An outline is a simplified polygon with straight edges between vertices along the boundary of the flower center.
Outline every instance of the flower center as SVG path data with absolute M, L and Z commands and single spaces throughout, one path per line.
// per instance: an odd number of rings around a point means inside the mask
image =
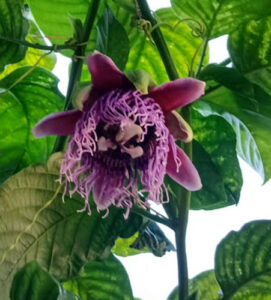
M 102 127 L 103 135 L 100 136 L 97 143 L 98 145 L 98 150 L 104 152 L 108 151 L 110 149 L 118 151 L 129 154 L 133 159 L 137 158 L 143 155 L 144 152 L 142 147 L 140 146 L 140 142 L 142 142 L 143 136 L 143 131 L 141 127 L 133 122 L 133 121 L 129 119 L 124 119 L 119 126 L 114 126 L 106 124 Z M 111 134 L 108 133 L 111 132 Z

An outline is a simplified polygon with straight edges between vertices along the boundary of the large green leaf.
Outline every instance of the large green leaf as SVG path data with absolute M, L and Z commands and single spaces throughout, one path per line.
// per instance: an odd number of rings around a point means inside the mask
M 0 88 L 2 88 L 0 95 L 0 120 L 1 133 L 0 137 L 1 141 L 0 146 L 1 155 L 0 160 L 0 184 L 13 173 L 30 164 L 37 163 L 42 163 L 46 161 L 51 152 L 55 137 L 50 137 L 43 139 L 35 139 L 31 132 L 32 128 L 41 118 L 50 113 L 60 111 L 63 106 L 63 98 L 60 94 L 57 88 L 58 81 L 54 75 L 45 69 L 38 67 L 36 68 L 24 78 L 21 77 L 31 70 L 29 67 L 23 67 L 18 69 L 0 81 Z
M 271 300 L 271 241 L 270 237 L 271 233 L 271 221 L 262 221 L 255 221 L 247 224 L 238 232 L 231 231 L 222 242 L 218 245 L 215 260 L 215 270 L 217 279 L 222 288 L 224 299 L 239 300 L 243 299 L 250 300 Z
M 120 23 L 117 21 L 109 7 L 107 7 L 102 17 L 99 21 L 97 27 L 97 47 L 96 45 L 97 50 L 110 57 L 120 69 L 124 69 L 128 58 L 129 52 L 129 40 L 126 32 Z
M 187 77 L 191 68 L 194 72 L 199 61 L 199 55 L 196 55 L 192 67 L 193 58 L 202 42 L 202 40 L 193 36 L 190 28 L 183 23 L 179 24 L 175 30 L 172 30 L 179 20 L 174 14 L 171 8 L 163 9 L 156 12 L 155 15 L 159 24 L 167 24 L 167 26 L 160 25 L 162 32 L 180 77 Z M 135 29 L 129 33 L 130 43 L 131 48 L 128 62 L 126 68 L 129 70 L 141 69 L 149 73 L 158 84 L 168 81 L 168 77 L 164 66 L 157 49 L 149 40 L 146 36 L 143 30 L 138 28 L 137 30 Z
M 105 260 L 99 261 L 93 261 L 86 264 L 83 269 L 80 273 L 78 277 L 74 279 L 63 284 L 64 288 L 79 296 L 81 300 L 90 300 L 88 299 L 97 300 L 133 300 L 132 290 L 130 284 L 128 275 L 125 269 L 117 258 L 112 255 Z
M 193 154 L 193 161 L 199 172 L 202 181 L 203 187 L 201 190 L 192 193 L 192 209 L 211 209 L 218 208 L 238 203 L 243 180 L 236 152 L 236 139 L 234 131 L 231 127 L 223 118 L 215 116 L 208 117 L 204 117 L 193 111 L 191 124 L 193 129 L 195 140 Z
M 229 50 L 234 64 L 246 78 L 262 87 L 267 92 L 271 95 L 271 83 L 270 79 L 271 71 L 271 46 L 270 42 L 271 38 L 271 17 L 267 17 L 257 21 L 254 20 L 242 26 L 229 37 Z
M 4 66 L 8 64 L 17 62 L 24 58 L 27 48 L 28 47 L 15 43 L 10 42 L 4 39 L 7 38 L 18 40 L 24 40 L 26 36 L 28 28 L 28 24 L 27 20 L 23 16 L 23 2 L 20 0 L 0 0 L 0 21 L 1 19 L 0 28 L 0 73 L 4 68 Z
M 192 119 L 191 124 L 194 132 L 193 151 L 193 162 L 199 172 L 203 186 L 201 190 L 192 193 L 191 204 L 191 209 L 215 209 L 239 203 L 238 202 L 242 185 L 242 176 L 236 152 L 236 139 L 235 134 L 232 128 L 223 118 L 216 116 L 203 117 L 198 113 L 192 110 Z M 167 176 L 166 181 L 170 195 L 171 201 L 176 201 L 176 206 L 181 196 L 181 187 Z
M 0 217 L 1 221 L 0 232 L 0 289 L 5 300 L 12 278 L 16 271 L 26 263 L 35 260 L 46 270 L 60 281 L 68 280 L 77 275 L 81 268 L 87 261 L 106 258 L 110 253 L 112 247 L 117 237 L 121 235 L 124 230 L 130 230 L 132 235 L 138 230 L 137 223 L 131 215 L 128 221 L 124 221 L 123 211 L 113 207 L 110 211 L 108 217 L 104 218 L 96 211 L 96 207 L 92 205 L 92 216 L 86 214 L 76 212 L 84 206 L 84 200 L 78 196 L 71 198 L 65 197 L 65 203 L 62 202 L 62 192 L 57 181 L 59 177 L 59 165 L 63 156 L 58 153 L 49 159 L 47 165 L 32 166 L 23 170 L 6 181 L 0 190 Z
M 209 270 L 202 273 L 193 278 L 189 283 L 189 294 L 191 295 L 189 299 L 202 300 L 217 300 L 221 298 L 220 291 L 220 287 L 217 282 L 214 271 L 213 270 Z M 175 288 L 168 298 L 168 300 L 178 300 L 178 288 Z
M 221 84 L 207 90 L 206 95 L 201 99 L 204 101 L 197 101 L 194 105 L 202 114 L 218 114 L 229 120 L 231 124 L 236 125 L 235 129 L 237 133 L 238 141 L 238 149 L 243 158 L 248 162 L 267 180 L 271 177 L 271 159 L 270 154 L 271 142 L 269 137 L 271 130 L 271 97 L 258 86 L 251 83 L 243 77 L 237 70 L 213 65 L 209 65 L 204 71 L 201 78 L 205 80 L 215 80 Z M 262 166 L 264 166 L 264 173 Z
M 217 37 L 221 35 L 228 34 L 236 30 L 243 23 L 253 19 L 259 19 L 271 15 L 271 8 L 269 0 L 260 0 L 256 1 L 252 0 L 205 0 L 201 1 L 197 0 L 171 0 L 172 5 L 180 19 L 189 18 L 194 19 L 188 23 L 193 27 L 198 26 L 195 22 L 196 21 L 202 22 L 205 26 L 207 30 L 207 35 L 208 39 Z

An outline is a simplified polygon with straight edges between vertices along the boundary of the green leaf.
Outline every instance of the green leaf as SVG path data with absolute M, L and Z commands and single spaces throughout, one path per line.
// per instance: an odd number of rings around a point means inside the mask
M 161 27 L 162 32 L 180 77 L 185 77 L 189 75 L 190 69 L 195 70 L 200 58 L 198 53 L 196 56 L 192 67 L 193 58 L 202 42 L 202 40 L 193 36 L 189 27 L 185 23 L 180 23 L 174 30 L 174 27 L 178 21 L 178 19 L 174 14 L 171 8 L 161 9 L 154 14 Z M 147 38 L 143 30 L 139 28 L 129 32 L 130 46 L 130 54 L 126 69 L 129 70 L 141 69 L 149 73 L 154 80 L 159 84 L 169 80 L 168 79 L 164 66 L 157 49 Z
M 59 294 L 59 288 L 57 283 L 48 273 L 41 269 L 37 262 L 34 261 L 27 264 L 16 273 L 13 280 L 10 295 L 11 300 L 45 300 L 49 299 L 56 300 Z
M 125 30 L 124 29 L 121 24 L 117 21 L 109 7 L 107 7 L 103 15 L 99 21 L 97 27 L 97 44 L 96 48 L 102 53 L 110 57 L 121 70 L 125 67 L 129 54 L 129 40 Z
M 34 65 L 46 68 L 46 69 L 51 70 L 54 68 L 56 61 L 56 55 L 53 53 L 48 53 L 48 51 L 44 51 L 37 49 L 29 47 L 26 52 L 24 59 L 23 59 L 17 63 L 13 64 L 9 64 L 5 69 L 0 75 L 0 79 L 2 79 L 9 74 L 14 71 L 18 68 L 24 66 L 32 66 Z M 46 45 L 46 43 L 41 33 L 37 27 L 37 25 L 32 21 L 31 20 L 29 31 L 26 40 L 34 44 L 37 43 L 39 44 Z
M 0 73 L 4 68 L 4 66 L 8 64 L 17 62 L 24 58 L 27 48 L 27 47 L 20 44 L 13 43 L 4 39 L 7 38 L 7 39 L 24 40 L 28 30 L 28 24 L 27 20 L 23 16 L 23 2 L 20 0 L 2 0 L 0 3 L 0 18 L 1 22 L 0 25 Z
M 75 195 L 72 199 L 65 197 L 65 203 L 62 202 L 62 192 L 58 182 L 59 174 L 59 166 L 63 157 L 62 153 L 57 153 L 50 158 L 46 166 L 41 165 L 27 168 L 10 178 L 3 184 L 0 190 L 0 217 L 1 221 L 0 232 L 0 289 L 5 300 L 12 278 L 16 271 L 26 263 L 35 260 L 46 270 L 57 279 L 61 281 L 68 280 L 77 275 L 83 265 L 88 261 L 107 258 L 116 239 L 125 229 L 134 234 L 138 229 L 137 224 L 132 217 L 125 221 L 122 210 L 112 207 L 107 218 L 102 218 L 103 214 L 98 213 L 94 204 L 91 204 L 92 212 L 91 217 L 86 214 L 76 212 L 84 206 L 84 200 L 79 196 Z
M 238 71 L 234 69 L 212 65 L 207 67 L 200 77 L 205 80 L 215 80 L 221 84 L 211 88 L 206 92 L 205 96 L 201 98 L 203 101 L 197 101 L 194 105 L 201 113 L 206 115 L 213 114 L 218 114 L 229 120 L 232 125 L 237 124 L 236 131 L 238 139 L 238 149 L 240 153 L 247 162 L 251 163 L 252 167 L 262 175 L 266 181 L 271 177 L 271 159 L 270 154 L 271 142 L 269 137 L 271 130 L 271 97 L 258 86 L 251 83 L 243 77 Z M 249 148 L 242 147 L 249 146 Z M 262 166 L 264 166 L 264 173 Z
M 220 208 L 238 203 L 242 184 L 242 176 L 236 152 L 236 139 L 235 134 L 231 126 L 222 118 L 218 116 L 214 116 L 204 117 L 195 111 L 191 110 L 191 123 L 194 135 L 193 148 L 193 162 L 197 169 L 201 178 L 203 186 L 201 190 L 192 193 L 191 204 L 191 209 L 204 209 L 208 210 Z M 176 202 L 175 206 L 178 207 L 181 191 L 180 185 L 166 176 L 166 182 L 169 192 L 171 201 Z
M 254 221 L 247 224 L 238 232 L 233 231 L 228 234 L 217 247 L 215 262 L 215 267 L 216 277 L 222 288 L 224 299 L 228 299 L 235 300 L 239 299 L 258 300 L 264 300 L 271 299 L 271 241 L 270 237 L 271 233 L 271 221 L 259 220 L 261 221 Z
M 220 295 L 220 287 L 216 279 L 215 274 L 213 270 L 209 270 L 202 273 L 193 278 L 189 283 L 189 293 L 190 297 L 189 300 L 191 299 L 200 300 L 217 300 L 221 298 Z M 168 299 L 169 300 L 178 300 L 178 287 L 176 287 L 170 295 Z
M 271 68 L 271 46 L 270 42 L 271 38 L 271 16 L 260 20 L 254 20 L 242 26 L 236 31 L 230 35 L 229 42 L 229 51 L 234 64 L 242 74 L 244 74 L 247 79 L 263 88 L 267 93 L 271 94 L 271 84 L 270 80 Z
M 193 144 L 193 161 L 200 175 L 202 181 L 203 187 L 201 190 L 192 193 L 191 206 L 192 209 L 214 209 L 230 205 L 237 204 L 239 200 L 241 187 L 242 187 L 242 176 L 236 152 L 236 139 L 235 134 L 232 128 L 223 118 L 216 116 L 204 117 L 192 110 L 192 119 L 191 123 L 194 135 L 195 141 Z
M 212 0 L 206 0 L 202 1 L 194 0 L 171 0 L 172 6 L 180 19 L 192 18 L 189 23 L 192 28 L 198 26 L 195 21 L 203 23 L 207 31 L 207 38 L 211 39 L 222 35 L 231 33 L 238 29 L 240 25 L 250 20 L 255 20 L 260 19 L 271 14 L 270 0 L 258 0 L 257 2 L 249 0 L 226 0 L 222 1 Z
M 63 98 L 57 88 L 58 81 L 55 76 L 45 69 L 38 67 L 32 70 L 28 67 L 23 67 L 18 69 L 0 81 L 0 86 L 3 90 L 0 94 L 0 122 L 1 126 L 0 145 L 0 150 L 1 154 L 0 161 L 0 184 L 11 175 L 22 168 L 31 164 L 45 162 L 50 154 L 56 137 L 48 137 L 44 139 L 35 139 L 31 132 L 32 128 L 41 118 L 50 113 L 60 111 L 64 105 Z M 25 78 L 21 77 L 30 72 Z
M 75 294 L 80 297 L 81 300 L 90 300 L 88 299 L 103 300 L 105 299 L 110 300 L 133 300 L 132 290 L 130 284 L 127 272 L 126 271 L 118 259 L 111 254 L 106 260 L 98 261 L 93 261 L 86 264 L 83 269 L 80 273 L 78 277 L 74 279 L 63 284 L 64 288 L 71 291 Z

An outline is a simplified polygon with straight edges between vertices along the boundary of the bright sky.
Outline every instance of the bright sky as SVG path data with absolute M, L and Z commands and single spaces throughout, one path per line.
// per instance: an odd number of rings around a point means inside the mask
M 248 165 L 240 161 L 244 179 L 244 184 L 239 205 L 213 211 L 191 211 L 189 219 L 187 238 L 187 245 L 189 274 L 191 278 L 205 270 L 213 268 L 214 255 L 216 246 L 231 230 L 239 230 L 242 225 L 252 220 L 261 219 L 270 219 L 271 215 L 271 180 L 262 187 L 262 181 L 258 174 L 253 171 Z M 150 254 L 143 254 L 131 257 L 121 259 L 129 274 L 135 297 L 141 298 L 143 300 L 165 300 L 177 283 L 176 253 L 170 252 L 160 259 Z M 222 37 L 210 42 L 210 62 L 221 62 L 228 57 L 226 43 L 226 37 Z M 62 66 L 68 65 L 68 60 L 64 58 L 59 61 L 54 73 L 61 79 L 60 88 L 62 92 L 65 92 L 68 78 L 66 69 Z M 148 0 L 152 10 L 169 6 L 171 1 L 165 0 Z M 165 232 L 174 244 L 174 236 L 171 230 L 165 228 Z

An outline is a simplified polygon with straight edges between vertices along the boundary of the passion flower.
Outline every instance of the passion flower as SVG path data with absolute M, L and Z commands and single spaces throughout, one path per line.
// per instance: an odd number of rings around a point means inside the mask
M 175 139 L 179 138 L 189 142 L 192 138 L 192 131 L 188 124 L 173 110 L 190 103 L 202 95 L 204 91 L 204 82 L 190 78 L 180 79 L 162 85 L 158 87 L 150 87 L 145 94 L 138 90 L 125 74 L 118 69 L 110 58 L 97 52 L 88 56 L 88 65 L 92 78 L 92 86 L 86 89 L 78 96 L 77 103 L 81 109 L 51 114 L 40 121 L 33 130 L 34 136 L 39 137 L 50 135 L 71 135 L 60 170 L 61 178 L 64 178 L 71 197 L 74 192 L 78 193 L 85 199 L 85 204 L 81 212 L 87 210 L 90 215 L 89 195 L 93 191 L 93 198 L 99 210 L 108 210 L 110 205 L 126 208 L 125 218 L 127 217 L 134 202 L 146 208 L 151 200 L 157 203 L 169 200 L 163 198 L 163 188 L 167 192 L 163 182 L 166 173 L 181 185 L 190 190 L 197 190 L 201 188 L 201 182 L 197 171 L 182 149 L 176 146 Z

